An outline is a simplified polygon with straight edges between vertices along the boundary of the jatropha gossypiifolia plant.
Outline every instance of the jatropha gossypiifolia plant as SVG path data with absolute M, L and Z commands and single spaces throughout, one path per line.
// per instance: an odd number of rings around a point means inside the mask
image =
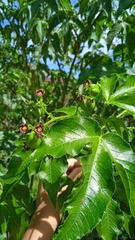
M 8 170 L 0 177 L 3 184 L 3 191 L 1 197 L 0 209 L 4 217 L 1 221 L 1 232 L 4 231 L 10 235 L 12 239 L 20 240 L 29 223 L 29 216 L 34 212 L 35 208 L 34 202 L 37 197 L 32 193 L 37 191 L 37 179 L 41 179 L 46 190 L 47 190 L 54 207 L 57 201 L 60 207 L 62 219 L 60 225 L 52 238 L 56 240 L 71 240 L 80 239 L 88 233 L 93 237 L 93 229 L 96 236 L 105 240 L 119 239 L 124 234 L 134 238 L 135 208 L 135 144 L 134 137 L 135 123 L 134 119 L 135 109 L 135 92 L 134 75 L 125 75 L 125 77 L 114 74 L 110 77 L 103 76 L 97 84 L 89 80 L 84 81 L 79 87 L 76 93 L 77 97 L 73 106 L 69 106 L 58 109 L 50 113 L 47 110 L 48 106 L 44 102 L 43 98 L 45 93 L 42 89 L 36 90 L 36 101 L 29 101 L 27 103 L 31 113 L 37 118 L 37 124 L 33 125 L 28 123 L 28 119 L 22 121 L 19 129 L 21 133 L 19 139 L 16 140 L 16 147 L 12 155 L 8 166 Z M 82 178 L 73 182 L 64 175 L 68 168 L 67 161 L 69 157 L 74 157 L 80 160 L 82 165 Z M 57 197 L 59 191 L 65 184 L 68 188 L 62 194 Z M 34 186 L 32 176 L 36 176 Z

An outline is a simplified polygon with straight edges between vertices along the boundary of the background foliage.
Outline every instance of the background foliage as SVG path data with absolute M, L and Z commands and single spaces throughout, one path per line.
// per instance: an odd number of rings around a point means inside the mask
M 135 22 L 135 1 L 131 0 L 82 0 L 74 1 L 36 0 L 32 1 L 18 0 L 9 0 L 0 2 L 0 105 L 0 174 L 1 178 L 0 187 L 1 198 L 0 203 L 0 240 L 9 239 L 20 240 L 28 225 L 29 219 L 35 208 L 35 193 L 37 178 L 42 179 L 54 205 L 56 201 L 56 196 L 62 183 L 62 176 L 67 167 L 66 159 L 71 156 L 78 157 L 83 165 L 83 177 L 80 182 L 72 183 L 65 179 L 63 183 L 68 183 L 70 191 L 59 199 L 63 214 L 63 222 L 55 235 L 53 239 L 97 239 L 101 238 L 106 240 L 135 238 L 134 226 L 135 222 L 135 154 L 135 139 L 134 135 L 135 125 Z M 22 136 L 19 131 L 19 127 L 24 119 L 31 129 L 42 121 L 46 130 L 41 145 L 36 149 L 26 151 L 23 146 Z M 94 99 L 96 105 L 94 109 L 90 108 L 88 112 L 82 110 L 80 102 L 76 101 L 77 96 L 87 99 Z M 88 78 L 92 84 L 97 84 L 100 91 L 95 94 L 83 84 Z M 45 93 L 41 99 L 35 95 L 37 89 L 44 89 Z M 33 177 L 36 173 L 36 179 L 33 183 Z M 51 168 L 52 178 L 48 173 Z M 67 210 L 69 215 L 64 214 Z

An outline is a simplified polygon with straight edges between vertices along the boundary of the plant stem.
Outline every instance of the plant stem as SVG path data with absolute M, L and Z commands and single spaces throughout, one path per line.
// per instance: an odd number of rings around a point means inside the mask
M 126 110 L 123 110 L 123 111 L 115 117 L 119 118 L 127 112 Z
M 65 82 L 63 91 L 62 104 L 64 106 L 65 99 L 68 85 L 72 72 L 74 65 L 77 55 L 75 53 L 75 55 L 72 62 L 68 76 Z
M 70 117 L 72 116 L 66 115 L 67 116 L 63 115 L 65 116 L 54 117 L 49 120 L 49 121 L 44 124 L 44 127 L 49 125 L 49 124 L 59 120 L 65 119 Z

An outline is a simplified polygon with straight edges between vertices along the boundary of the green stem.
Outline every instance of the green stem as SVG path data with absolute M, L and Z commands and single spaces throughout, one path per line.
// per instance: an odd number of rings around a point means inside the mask
M 44 127 L 47 126 L 52 123 L 56 121 L 66 119 L 72 116 L 66 115 L 67 116 L 63 115 L 65 116 L 53 117 L 49 120 L 49 121 L 44 124 Z
M 127 112 L 126 110 L 123 110 L 123 111 L 115 117 L 119 118 Z
M 101 113 L 101 117 L 103 117 L 107 106 L 107 103 L 105 102 Z

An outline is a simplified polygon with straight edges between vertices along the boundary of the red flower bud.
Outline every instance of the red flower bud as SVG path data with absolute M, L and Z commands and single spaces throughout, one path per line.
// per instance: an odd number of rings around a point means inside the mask
M 89 86 L 90 85 L 90 81 L 89 80 L 85 80 L 84 83 L 85 86 Z
M 21 133 L 26 133 L 28 130 L 28 125 L 26 124 L 21 124 L 19 129 Z
M 40 89 L 36 90 L 36 96 L 40 96 L 39 97 L 44 95 L 45 91 L 43 89 Z
M 42 123 L 41 123 L 35 127 L 35 131 L 37 134 L 40 139 L 42 136 L 43 131 L 44 133 L 44 128 Z
M 78 96 L 76 99 L 76 102 L 80 102 L 83 101 L 83 97 L 82 96 Z

